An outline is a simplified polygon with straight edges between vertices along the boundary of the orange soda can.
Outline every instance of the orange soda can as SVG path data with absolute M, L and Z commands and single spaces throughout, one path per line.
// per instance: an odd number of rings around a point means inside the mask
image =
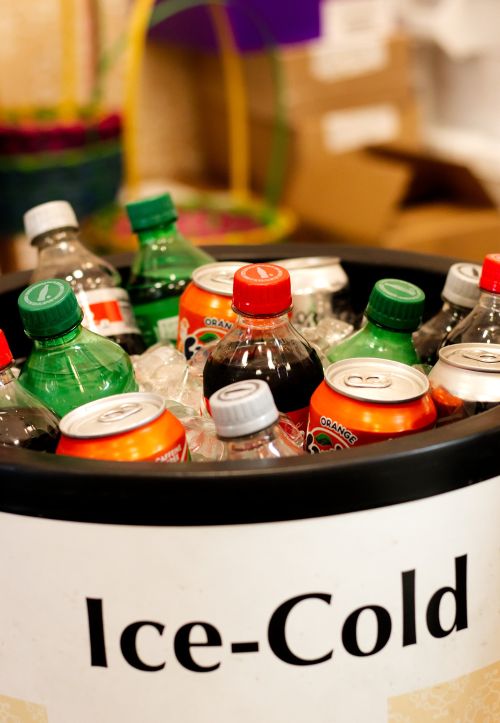
M 182 462 L 190 459 L 184 427 L 178 419 L 165 408 L 165 402 L 161 396 L 153 393 L 132 392 L 111 396 L 88 403 L 66 414 L 60 421 L 61 436 L 55 454 L 77 457 L 113 461 L 123 461 Z
M 180 297 L 179 306 L 179 321 L 177 343 L 177 349 L 185 354 L 186 358 L 190 359 L 199 348 L 213 342 L 219 341 L 227 332 L 236 320 L 236 315 L 232 308 L 233 279 L 236 270 L 246 264 L 238 262 L 219 262 L 204 265 L 196 269 L 193 273 L 191 282 Z
M 423 373 L 405 364 L 389 360 L 374 358 L 353 358 L 330 364 L 325 373 L 325 379 L 312 395 L 306 439 L 306 450 L 311 453 L 344 449 L 384 440 L 432 428 L 435 424 L 437 413 L 429 391 L 429 381 Z

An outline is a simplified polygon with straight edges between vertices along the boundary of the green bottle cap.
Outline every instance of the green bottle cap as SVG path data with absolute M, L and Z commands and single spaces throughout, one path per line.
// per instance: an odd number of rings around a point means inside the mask
M 25 332 L 30 338 L 39 339 L 56 337 L 67 332 L 82 322 L 83 314 L 73 290 L 67 281 L 60 279 L 49 279 L 34 283 L 26 288 L 19 296 L 18 305 Z
M 414 284 L 399 279 L 383 279 L 376 282 L 372 290 L 365 313 L 368 319 L 388 328 L 410 331 L 416 330 L 421 323 L 425 298 L 424 292 Z
M 162 224 L 169 224 L 175 222 L 178 216 L 175 206 L 170 195 L 166 193 L 160 195 L 133 202 L 126 204 L 126 208 L 133 231 L 138 232 Z

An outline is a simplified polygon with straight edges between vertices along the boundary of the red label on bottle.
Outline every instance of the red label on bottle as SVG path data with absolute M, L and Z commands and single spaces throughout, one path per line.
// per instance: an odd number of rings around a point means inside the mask
M 123 289 L 114 287 L 101 289 L 82 290 L 77 293 L 77 297 L 84 314 L 83 325 L 92 331 L 105 336 L 110 336 L 126 334 L 140 334 L 134 317 L 127 292 Z
M 104 320 L 111 322 L 119 322 L 123 321 L 123 317 L 121 313 L 120 307 L 117 301 L 112 300 L 103 302 L 91 304 L 89 307 L 93 316 L 94 323 L 98 323 Z
M 309 410 L 309 405 L 300 409 L 292 411 L 285 411 L 286 415 L 295 423 L 299 430 L 305 432 L 307 427 L 308 416 Z

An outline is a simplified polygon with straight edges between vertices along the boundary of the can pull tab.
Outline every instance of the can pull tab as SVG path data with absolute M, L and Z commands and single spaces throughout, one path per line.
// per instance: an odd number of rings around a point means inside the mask
M 472 351 L 468 352 L 464 352 L 463 357 L 476 361 L 483 363 L 500 363 L 500 354 L 492 352 L 486 351 L 479 351 L 477 352 Z
M 98 422 L 105 423 L 111 423 L 120 421 L 140 411 L 142 407 L 137 403 L 126 403 L 117 407 L 102 414 L 98 418 Z
M 232 271 L 224 270 L 218 270 L 213 274 L 212 278 L 214 282 L 218 282 L 223 284 L 228 285 L 233 283 L 234 274 Z
M 344 380 L 345 385 L 349 387 L 360 388 L 386 388 L 392 385 L 390 377 L 386 375 L 376 374 L 370 375 L 352 374 L 345 377 Z

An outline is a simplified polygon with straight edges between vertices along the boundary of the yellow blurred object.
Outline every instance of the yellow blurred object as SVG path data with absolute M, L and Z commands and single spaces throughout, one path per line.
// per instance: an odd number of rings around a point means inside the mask
M 250 227 L 226 231 L 223 224 L 211 234 L 185 234 L 197 244 L 238 244 L 273 243 L 282 239 L 296 228 L 296 219 L 294 214 L 262 199 L 252 198 L 249 192 L 249 143 L 246 117 L 247 101 L 240 56 L 237 50 L 223 3 L 208 4 L 219 48 L 228 113 L 228 132 L 230 177 L 229 192 L 222 195 L 218 192 L 201 196 L 194 189 L 188 205 L 192 209 L 199 199 L 198 211 L 209 215 L 215 212 L 227 217 L 232 214 L 237 218 L 245 214 L 252 220 Z M 138 198 L 141 181 L 138 170 L 137 145 L 137 124 L 140 70 L 144 53 L 146 37 L 153 10 L 154 0 L 138 0 L 134 5 L 129 27 L 125 75 L 124 141 L 126 196 Z M 109 229 L 111 248 L 128 248 L 126 237 L 119 223 Z M 166 5 L 162 20 L 170 16 Z M 98 227 L 101 220 L 95 219 L 95 223 Z

